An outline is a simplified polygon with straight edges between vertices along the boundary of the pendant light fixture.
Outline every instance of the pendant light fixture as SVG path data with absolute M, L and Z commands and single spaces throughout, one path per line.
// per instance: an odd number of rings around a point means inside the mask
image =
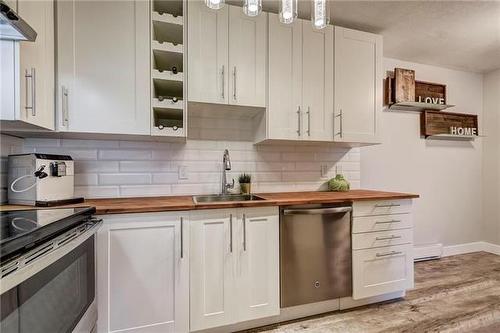
M 223 7 L 225 2 L 225 0 L 205 0 L 206 6 L 212 9 L 219 9 Z
M 245 0 L 243 8 L 243 12 L 248 16 L 252 17 L 257 16 L 261 13 L 262 9 L 262 0 Z
M 329 7 L 326 0 L 312 0 L 311 5 L 312 3 L 311 12 L 311 19 L 313 27 L 314 28 L 319 30 L 325 28 L 329 23 Z
M 279 19 L 281 23 L 290 24 L 297 18 L 298 6 L 298 0 L 280 0 L 279 5 L 280 3 L 279 14 Z

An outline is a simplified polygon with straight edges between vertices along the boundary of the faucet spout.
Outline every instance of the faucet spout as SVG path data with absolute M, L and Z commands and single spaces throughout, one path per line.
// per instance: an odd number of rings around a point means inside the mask
M 226 171 L 230 171 L 231 169 L 231 164 L 229 154 L 229 152 L 226 148 L 224 151 L 223 158 L 223 162 L 221 180 L 221 188 L 222 186 L 221 193 L 222 195 L 227 194 L 228 189 L 230 189 L 234 188 L 234 179 L 233 179 L 231 184 L 227 182 Z

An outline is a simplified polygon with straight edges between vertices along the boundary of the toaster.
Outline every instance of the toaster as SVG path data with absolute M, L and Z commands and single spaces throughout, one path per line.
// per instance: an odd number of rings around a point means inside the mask
M 52 206 L 72 203 L 83 202 L 83 198 L 74 196 L 74 162 L 71 156 L 65 155 L 46 154 L 38 153 L 31 153 L 27 154 L 8 155 L 8 200 L 9 204 L 19 204 L 37 206 Z

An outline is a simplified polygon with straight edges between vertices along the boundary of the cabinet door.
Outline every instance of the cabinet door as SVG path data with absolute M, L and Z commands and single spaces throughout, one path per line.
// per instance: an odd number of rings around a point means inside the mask
M 413 287 L 413 271 L 414 273 L 412 247 L 411 243 L 406 245 L 384 247 L 362 250 L 353 250 L 353 299 L 359 299 L 375 296 L 408 289 Z
M 302 26 L 303 28 L 303 43 L 302 47 L 303 53 L 303 103 L 304 125 L 303 129 L 305 134 L 306 139 L 317 141 L 333 141 L 333 80 L 334 76 L 333 71 L 333 26 L 329 26 L 319 31 L 312 28 L 310 22 L 304 22 Z
M 278 15 L 269 13 L 269 49 L 268 84 L 269 90 L 267 111 L 268 123 L 268 139 L 292 139 L 296 140 L 302 138 L 305 134 L 300 127 L 302 119 L 302 78 L 302 20 L 295 20 L 293 24 L 282 24 L 279 20 Z
M 267 208 L 240 209 L 237 234 L 239 234 L 238 241 L 239 245 L 237 270 L 238 274 L 237 285 L 237 297 L 239 310 L 238 321 L 245 321 L 278 315 L 280 311 L 279 302 L 279 212 L 277 207 L 265 207 Z
M 189 231 L 186 213 L 156 213 L 154 214 L 135 214 L 104 217 L 104 225 L 98 233 L 97 252 L 98 331 L 103 332 L 125 331 L 130 332 L 189 332 Z
M 150 134 L 150 77 L 149 2 L 140 0 L 130 1 L 101 1 L 69 0 L 58 2 L 57 10 L 58 28 L 58 89 L 57 93 L 58 115 L 58 127 L 62 131 L 125 134 Z
M 37 32 L 36 42 L 20 42 L 20 115 L 21 119 L 34 125 L 53 130 L 55 123 L 54 88 L 54 5 L 53 1 L 40 1 L 22 0 L 18 2 L 18 12 Z
M 378 141 L 379 127 L 378 123 L 382 105 L 382 37 L 374 34 L 347 29 L 335 26 L 335 112 L 337 116 L 335 124 L 335 141 L 374 143 Z
M 234 265 L 236 246 L 233 235 L 233 228 L 236 222 L 236 217 L 231 210 L 213 210 L 211 211 L 199 211 L 191 213 L 191 251 L 190 306 L 190 329 L 193 331 L 231 324 L 236 322 L 236 308 L 238 301 L 234 294 L 235 289 L 234 282 Z
M 241 7 L 233 6 L 229 6 L 229 68 L 230 72 L 229 85 L 230 97 L 229 104 L 248 106 L 262 107 L 266 107 L 266 82 L 267 78 L 266 74 L 267 46 L 267 13 L 262 12 L 261 14 L 255 17 L 249 17 L 244 14 Z
M 209 9 L 202 1 L 188 1 L 188 100 L 199 102 L 227 104 L 229 100 L 228 91 L 228 79 L 229 75 L 228 60 L 228 20 L 229 10 L 227 5 L 218 10 Z

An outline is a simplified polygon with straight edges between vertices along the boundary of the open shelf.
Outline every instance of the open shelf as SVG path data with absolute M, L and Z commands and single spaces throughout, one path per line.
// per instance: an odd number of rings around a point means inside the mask
M 160 100 L 159 98 L 153 98 L 152 101 L 152 107 L 155 108 L 165 108 L 183 110 L 184 108 L 184 100 L 180 99 L 176 102 L 173 102 L 172 99 L 167 98 L 165 99 Z
M 455 106 L 453 105 L 437 104 L 418 102 L 402 102 L 398 103 L 390 104 L 389 108 L 391 109 L 395 109 L 407 111 L 414 111 L 435 110 L 443 110 Z
M 183 25 L 169 23 L 158 21 L 153 20 L 153 35 L 152 39 L 161 43 L 171 43 L 175 45 L 183 45 Z
M 166 52 L 177 53 L 182 55 L 183 53 L 183 45 L 181 44 L 174 45 L 173 43 L 167 42 L 160 42 L 156 40 L 152 40 L 152 49 Z
M 152 63 L 153 69 L 164 70 L 170 70 L 173 66 L 177 67 L 178 72 L 183 72 L 183 53 L 165 51 L 159 50 L 154 50 L 153 48 Z
M 181 0 L 153 0 L 152 3 L 152 8 L 154 12 L 163 13 L 167 13 L 172 15 L 175 17 L 182 16 L 183 14 L 183 1 Z
M 159 80 L 153 79 L 153 96 L 156 98 L 162 97 L 165 99 L 175 97 L 179 99 L 183 99 L 183 82 L 175 81 L 163 80 Z
M 153 107 L 153 119 L 152 134 L 155 135 L 182 136 L 184 136 L 184 117 L 183 110 L 179 109 L 159 108 Z
M 154 69 L 152 71 L 152 77 L 153 79 L 166 80 L 183 82 L 184 78 L 184 76 L 182 72 L 175 74 L 171 71 L 165 71 Z
M 477 138 L 483 137 L 485 136 L 477 135 L 463 135 L 443 134 L 434 134 L 436 135 L 431 135 L 426 137 L 426 139 L 439 140 L 445 140 L 466 141 L 472 141 L 476 139 Z
M 154 11 L 152 13 L 152 18 L 153 22 L 160 22 L 172 24 L 176 25 L 180 25 L 182 29 L 183 21 L 183 17 L 181 16 L 173 16 L 172 14 L 166 13 L 161 13 Z

